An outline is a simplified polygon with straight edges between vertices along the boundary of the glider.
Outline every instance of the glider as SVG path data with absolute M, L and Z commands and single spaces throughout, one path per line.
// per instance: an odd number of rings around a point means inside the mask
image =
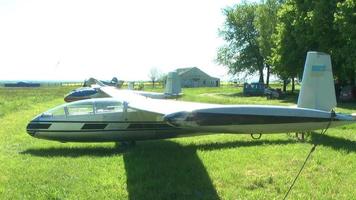
M 80 100 L 95 98 L 100 98 L 109 97 L 111 96 L 103 92 L 99 88 L 110 86 L 114 86 L 109 84 L 109 85 L 105 82 L 98 80 L 94 78 L 90 78 L 84 83 L 84 87 L 78 88 L 68 93 L 64 98 L 64 102 L 72 102 Z M 156 99 L 165 99 L 174 98 L 178 97 L 182 95 L 181 90 L 180 81 L 177 72 L 170 72 L 167 76 L 167 80 L 165 89 L 164 93 L 153 92 L 139 91 L 132 90 L 133 93 L 143 96 Z M 122 85 L 123 81 L 121 81 L 119 89 Z M 116 89 L 118 87 L 115 85 Z M 115 78 L 112 79 L 115 80 Z
M 133 142 L 139 140 L 157 139 L 220 133 L 245 134 L 280 133 L 297 132 L 305 132 L 339 126 L 356 122 L 356 114 L 351 115 L 336 113 L 332 109 L 336 107 L 336 102 L 330 55 L 319 52 L 308 52 L 304 69 L 302 84 L 297 106 L 298 107 L 249 105 L 225 105 L 198 103 L 161 99 L 154 99 L 129 90 L 121 90 L 108 86 L 102 86 L 98 89 L 110 98 L 96 98 L 67 103 L 49 110 L 35 117 L 27 126 L 27 133 L 37 138 L 66 142 L 70 141 L 83 142 L 105 142 L 109 141 L 118 142 Z

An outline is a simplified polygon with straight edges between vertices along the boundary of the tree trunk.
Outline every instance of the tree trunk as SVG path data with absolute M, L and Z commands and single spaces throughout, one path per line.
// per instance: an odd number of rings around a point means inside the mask
M 356 86 L 356 69 L 353 74 L 352 72 L 351 83 L 351 85 L 354 86 Z
M 267 63 L 266 65 L 267 69 L 266 82 L 266 87 L 269 87 L 270 71 L 270 67 Z
M 155 82 L 156 81 L 152 80 L 152 87 L 155 88 Z
M 259 83 L 264 83 L 264 79 L 263 68 L 261 69 L 259 69 Z
M 292 81 L 292 94 L 294 94 L 295 88 L 295 80 L 293 76 Z
M 284 79 L 283 82 L 283 92 L 286 92 L 287 83 L 287 79 Z

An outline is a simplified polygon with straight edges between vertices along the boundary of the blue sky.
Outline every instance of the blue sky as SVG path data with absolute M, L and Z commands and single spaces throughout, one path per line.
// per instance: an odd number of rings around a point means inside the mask
M 169 1 L 159 0 L 141 1 L 135 0 L 125 1 L 103 0 L 99 1 L 81 0 L 20 0 L 16 1 L 0 0 L 0 66 L 1 70 L 0 80 L 22 79 L 31 80 L 81 80 L 92 76 L 103 79 L 109 79 L 114 76 L 124 80 L 147 80 L 150 69 L 154 67 L 159 69 L 163 72 L 171 71 L 179 67 L 197 66 L 211 75 L 224 79 L 228 78 L 225 68 L 215 63 L 216 49 L 224 43 L 218 36 L 218 29 L 223 23 L 222 9 L 240 2 L 239 1 L 225 0 L 185 0 Z

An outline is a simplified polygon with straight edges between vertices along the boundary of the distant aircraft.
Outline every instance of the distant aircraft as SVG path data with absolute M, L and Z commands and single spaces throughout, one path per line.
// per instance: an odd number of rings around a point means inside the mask
M 84 83 L 84 87 L 78 88 L 70 92 L 64 97 L 64 101 L 68 102 L 72 102 L 80 100 L 95 98 L 100 98 L 109 97 L 111 96 L 101 91 L 99 88 L 109 86 L 107 82 L 100 81 L 94 78 L 90 78 Z M 143 96 L 152 98 L 156 99 L 160 99 L 175 98 L 181 95 L 181 90 L 180 81 L 177 72 L 170 72 L 167 76 L 165 91 L 164 93 L 151 92 L 141 91 L 134 91 L 132 92 Z M 115 82 L 114 77 L 112 82 Z M 121 88 L 122 83 L 121 83 L 119 88 Z
M 106 86 L 100 87 L 100 91 L 111 97 L 109 98 L 89 99 L 61 105 L 36 116 L 27 126 L 27 133 L 37 138 L 66 142 L 70 141 L 81 142 L 105 142 L 109 141 L 131 143 L 138 140 L 144 140 L 222 133 L 245 134 L 281 133 L 296 132 L 305 132 L 348 124 L 356 122 L 356 114 L 351 115 L 335 113 L 332 109 L 336 107 L 336 102 L 330 56 L 320 52 L 308 52 L 304 69 L 302 84 L 297 107 L 249 105 L 223 105 L 187 102 L 180 101 L 148 98 L 129 90 L 119 90 L 113 87 Z
M 88 78 L 90 79 L 84 81 L 83 87 L 78 88 L 74 90 L 73 90 L 66 95 L 65 94 L 64 101 L 66 102 L 70 102 L 87 99 L 93 98 L 97 98 L 108 97 L 106 94 L 102 93 L 99 89 L 100 87 L 109 86 L 114 86 L 119 88 L 123 85 L 123 81 L 119 81 L 115 76 L 110 82 L 100 81 L 94 78 Z
M 113 86 L 118 88 L 122 88 L 121 87 L 124 82 L 125 81 L 119 80 L 115 77 L 113 77 L 111 81 L 104 81 L 100 80 L 102 81 L 97 80 L 94 78 L 89 78 L 89 79 L 84 81 L 83 87 L 91 87 L 91 85 L 98 85 L 105 86 L 103 85 L 109 86 Z

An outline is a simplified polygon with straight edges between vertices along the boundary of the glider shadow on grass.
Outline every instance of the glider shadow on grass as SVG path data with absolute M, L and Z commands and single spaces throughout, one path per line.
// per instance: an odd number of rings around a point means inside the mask
M 159 140 L 153 141 L 139 142 L 137 146 L 129 149 L 123 150 L 119 148 L 109 147 L 97 147 L 93 146 L 81 147 L 61 147 L 39 148 L 33 148 L 25 150 L 20 154 L 30 154 L 34 156 L 47 157 L 74 157 L 87 156 L 98 157 L 113 156 L 126 153 L 131 152 L 144 147 L 148 148 L 148 147 L 158 149 L 163 146 L 167 143 L 175 143 L 168 140 Z M 219 143 L 219 142 L 200 144 L 194 144 L 187 146 L 181 146 L 181 148 L 192 148 L 195 152 L 198 148 L 200 150 L 212 150 L 230 148 L 248 147 L 252 146 L 269 145 L 284 145 L 296 143 L 300 143 L 301 142 L 293 139 L 288 139 L 286 140 L 262 140 L 240 141 L 235 141 Z M 346 151 L 347 153 L 352 152 L 356 152 L 356 141 L 348 140 L 348 139 L 331 136 L 326 134 L 324 135 L 314 132 L 310 134 L 310 139 L 306 141 L 307 143 L 316 144 L 333 148 L 333 149 Z
M 79 157 L 83 156 L 100 157 L 105 157 L 117 155 L 123 153 L 123 151 L 119 149 L 115 148 L 105 147 L 98 147 L 90 146 L 88 147 L 57 147 L 43 148 L 33 149 L 35 148 L 24 150 L 26 151 L 21 152 L 21 154 L 30 154 L 34 156 L 45 157 Z
M 344 138 L 335 137 L 333 136 L 327 135 L 327 133 L 322 135 L 314 132 L 311 135 L 310 143 L 320 145 L 322 146 L 329 147 L 337 151 L 344 151 L 347 153 L 356 152 L 356 141 L 349 140 Z
M 238 141 L 197 145 L 189 145 L 185 146 L 169 140 L 154 141 L 140 142 L 136 146 L 125 151 L 118 150 L 117 148 L 107 147 L 70 147 L 66 148 L 64 147 L 33 149 L 29 149 L 21 153 L 30 154 L 34 156 L 47 157 L 72 157 L 87 156 L 98 157 L 123 156 L 127 180 L 127 190 L 129 195 L 129 199 L 220 199 L 204 165 L 197 154 L 197 150 L 212 150 L 216 149 L 244 147 L 262 145 L 282 145 L 297 142 L 292 140 L 268 141 Z
M 151 141 L 143 144 L 123 154 L 127 180 L 127 190 L 129 195 L 129 199 L 219 199 L 219 197 L 204 165 L 198 156 L 195 147 L 183 146 L 177 143 L 170 141 Z
M 236 141 L 231 142 L 191 145 L 184 146 L 172 141 L 167 140 L 140 142 L 136 147 L 123 151 L 116 148 L 106 147 L 88 147 L 66 148 L 30 149 L 21 153 L 26 154 L 30 154 L 35 156 L 48 157 L 74 157 L 85 156 L 102 157 L 119 155 L 123 157 L 126 173 L 127 190 L 129 195 L 129 199 L 220 199 L 206 169 L 196 152 L 200 150 L 206 151 L 218 149 L 244 147 L 264 145 L 284 145 L 298 143 L 296 140 L 289 139 L 287 140 L 272 140 Z M 344 139 L 326 135 L 322 135 L 313 133 L 310 137 L 310 143 L 331 147 L 336 150 L 343 150 L 347 152 L 352 152 L 356 151 L 356 142 Z
M 78 157 L 85 156 L 100 157 L 113 156 L 134 151 L 141 148 L 146 147 L 146 148 L 150 147 L 158 149 L 165 145 L 167 143 L 175 143 L 168 140 L 159 140 L 153 141 L 140 142 L 134 147 L 124 150 L 119 148 L 111 147 L 97 147 L 93 146 L 75 147 L 63 147 L 35 148 L 30 148 L 20 153 L 23 154 L 30 154 L 34 156 L 45 157 Z M 247 147 L 251 146 L 268 145 L 284 145 L 294 143 L 299 143 L 295 140 L 271 140 L 273 141 L 265 140 L 254 140 L 252 141 L 236 141 L 220 143 L 217 142 L 215 143 L 191 145 L 187 146 L 180 146 L 183 148 L 188 148 L 196 150 L 211 150 L 229 148 Z

